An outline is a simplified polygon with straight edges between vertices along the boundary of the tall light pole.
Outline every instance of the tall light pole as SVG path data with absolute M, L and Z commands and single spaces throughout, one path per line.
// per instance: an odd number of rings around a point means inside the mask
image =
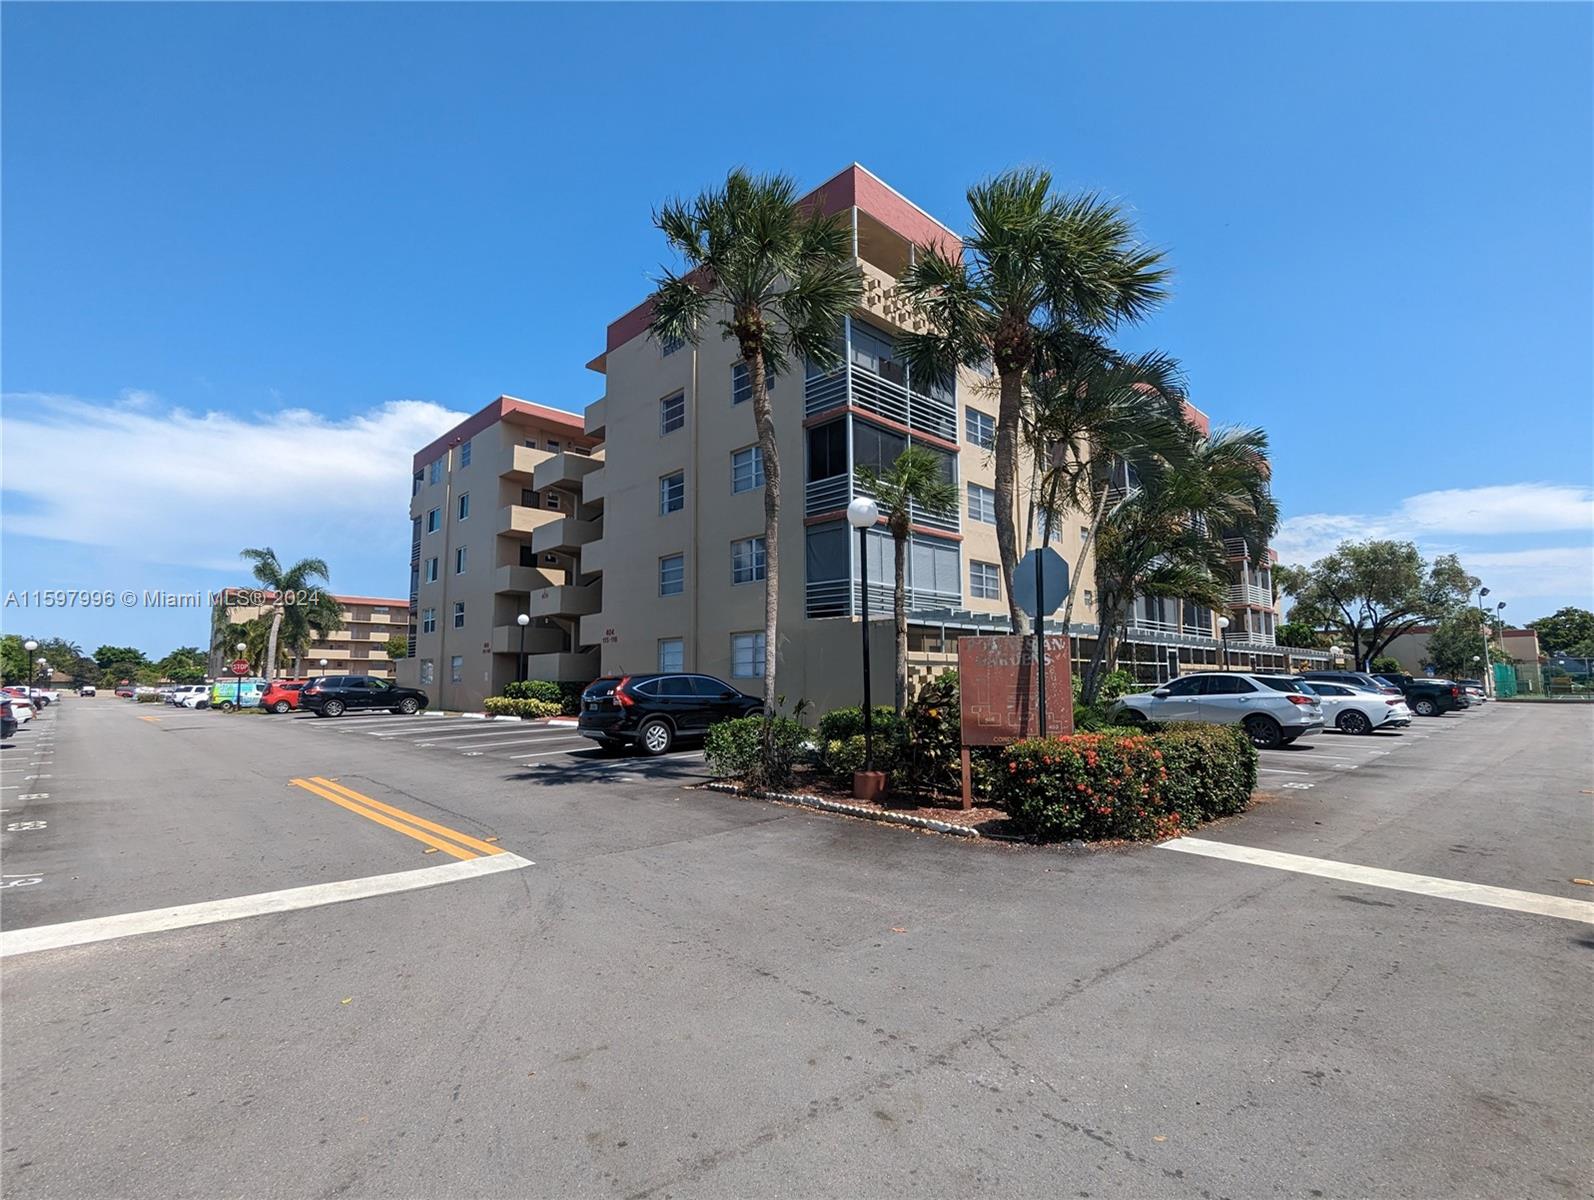
M 1222 653 L 1222 665 L 1224 670 L 1228 670 L 1228 656 L 1226 632 L 1231 623 L 1230 618 L 1226 616 L 1218 616 L 1217 623 Z
M 524 612 L 516 616 L 516 622 L 519 627 L 519 653 L 517 659 L 517 681 L 524 681 L 526 676 L 526 662 L 525 639 L 526 629 L 530 621 L 530 616 Z
M 323 674 L 324 675 L 329 664 L 329 660 L 325 657 L 321 657 L 318 664 Z
M 32 652 L 38 648 L 39 644 L 35 639 L 28 639 L 23 643 L 25 651 L 29 654 L 30 658 L 29 667 L 29 675 L 31 676 L 33 672 L 33 665 L 31 659 Z M 28 686 L 27 681 L 22 681 L 23 686 Z
M 847 518 L 850 525 L 858 531 L 859 539 L 861 594 L 861 616 L 860 623 L 863 659 L 863 721 L 865 741 L 865 758 L 863 770 L 865 774 L 874 772 L 872 750 L 872 715 L 869 626 L 869 602 L 867 560 L 867 532 L 876 525 L 879 515 L 878 505 L 874 499 L 861 495 L 851 502 L 847 510 Z M 859 791 L 855 783 L 855 794 Z
M 1488 645 L 1488 616 L 1482 600 L 1490 594 L 1490 589 L 1480 584 L 1478 591 L 1478 609 L 1480 616 L 1480 632 L 1484 639 L 1485 652 L 1487 653 Z M 1492 695 L 1491 682 L 1486 676 L 1482 681 L 1486 695 Z

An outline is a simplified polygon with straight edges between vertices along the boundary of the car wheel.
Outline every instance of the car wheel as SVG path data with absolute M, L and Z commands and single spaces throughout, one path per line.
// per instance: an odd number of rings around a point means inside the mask
M 1283 744 L 1283 736 L 1281 727 L 1276 721 L 1269 717 L 1254 714 L 1243 722 L 1243 726 L 1253 745 L 1260 749 L 1268 749 L 1277 748 Z
M 285 700 L 279 700 L 272 705 L 272 712 L 279 714 L 284 714 L 290 711 L 290 704 Z
M 1433 700 L 1425 698 L 1419 698 L 1412 706 L 1415 713 L 1420 716 L 1431 717 L 1439 715 L 1437 706 Z
M 639 732 L 638 744 L 644 753 L 650 756 L 658 756 L 667 752 L 673 744 L 673 733 L 668 723 L 661 719 L 652 719 L 645 724 Z
M 329 717 L 337 717 L 342 715 L 345 710 L 345 706 L 342 701 L 335 699 L 329 699 L 324 704 L 322 708 L 322 715 Z
M 1111 719 L 1126 726 L 1133 726 L 1138 727 L 1148 724 L 1148 719 L 1144 713 L 1132 708 L 1125 708 L 1112 715 Z
M 235 707 L 232 701 L 223 701 L 219 706 L 222 711 L 231 712 Z
M 1362 713 L 1352 709 L 1341 714 L 1336 722 L 1339 729 L 1345 733 L 1355 735 L 1362 735 L 1369 734 L 1372 730 L 1371 721 Z
M 396 711 L 405 715 L 414 715 L 419 709 L 419 702 L 413 697 L 406 697 L 400 703 Z

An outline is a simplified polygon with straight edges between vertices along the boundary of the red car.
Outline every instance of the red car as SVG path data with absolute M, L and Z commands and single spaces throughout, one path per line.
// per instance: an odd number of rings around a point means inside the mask
M 300 691 L 309 680 L 275 680 L 270 682 L 262 694 L 259 703 L 260 707 L 268 712 L 285 713 L 300 708 Z

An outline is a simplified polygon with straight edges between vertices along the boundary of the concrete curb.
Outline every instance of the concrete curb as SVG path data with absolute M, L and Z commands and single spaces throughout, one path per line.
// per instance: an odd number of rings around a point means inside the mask
M 770 799 L 879 822 L 925 829 L 944 834 L 978 840 L 984 837 L 979 831 L 971 827 L 905 814 L 887 812 L 806 795 L 760 791 L 745 791 L 732 784 L 720 782 L 711 782 L 705 785 L 708 789 L 749 798 Z

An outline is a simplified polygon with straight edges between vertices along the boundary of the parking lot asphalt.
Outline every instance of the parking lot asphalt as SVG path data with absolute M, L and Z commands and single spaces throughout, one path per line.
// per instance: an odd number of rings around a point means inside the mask
M 1588 1194 L 1594 1123 L 1585 1100 L 1594 1006 L 1584 982 L 1594 935 L 1585 921 L 1150 847 L 1081 851 L 965 843 L 690 789 L 705 774 L 700 754 L 604 760 L 559 730 L 435 717 L 328 721 L 195 712 L 69 697 L 0 750 L 5 816 L 0 938 L 174 905 L 187 923 L 29 953 L 2 948 L 5 1127 L 0 1177 L 6 1196 L 663 1196 L 668 1195 L 1571 1196 Z M 1224 845 L 1586 902 L 1589 859 L 1592 709 L 1494 705 L 1369 738 L 1321 737 L 1264 756 L 1257 807 L 1196 834 Z M 203 910 L 210 902 L 317 888 L 307 905 L 237 917 Z M 402 890 L 348 896 L 337 888 L 396 877 Z

